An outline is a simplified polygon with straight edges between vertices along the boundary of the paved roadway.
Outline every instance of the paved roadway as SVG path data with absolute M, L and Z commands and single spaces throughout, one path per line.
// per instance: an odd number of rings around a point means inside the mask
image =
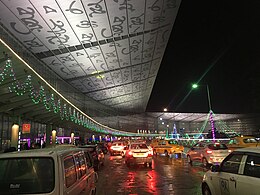
M 101 167 L 100 171 L 98 172 L 99 178 L 97 185 L 97 195 L 167 195 L 202 195 L 200 187 L 203 175 L 207 169 L 203 168 L 201 164 L 197 163 L 192 166 L 188 165 L 186 158 L 170 158 L 163 156 L 154 157 L 153 162 L 152 168 L 141 166 L 136 166 L 128 168 L 125 163 L 123 158 L 120 156 L 110 156 L 108 153 L 106 156 L 105 166 Z

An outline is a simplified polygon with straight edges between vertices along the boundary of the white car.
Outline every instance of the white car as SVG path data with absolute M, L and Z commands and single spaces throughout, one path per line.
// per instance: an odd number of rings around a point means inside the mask
M 118 155 L 125 156 L 125 146 L 124 142 L 116 142 L 112 143 L 112 144 L 110 148 L 110 152 L 111 156 Z
M 260 181 L 260 147 L 249 147 L 247 148 L 237 149 L 231 153 L 224 159 L 220 165 L 213 165 L 210 170 L 205 173 L 203 177 L 202 186 L 202 194 L 205 195 L 260 195 L 260 189 L 259 191 Z
M 193 161 L 198 161 L 203 163 L 203 166 L 208 167 L 213 164 L 220 164 L 225 157 L 230 154 L 231 150 L 229 150 L 227 146 L 225 144 L 216 142 L 214 143 L 203 142 L 199 142 L 193 146 L 187 153 L 187 159 L 190 164 L 192 164 Z
M 56 195 L 63 195 L 96 194 L 96 184 L 98 176 L 93 167 L 92 159 L 87 157 L 82 149 L 73 147 L 64 146 L 40 149 L 26 150 L 19 152 L 13 152 L 0 154 L 0 194 L 24 194 L 37 195 L 41 194 Z
M 128 167 L 133 164 L 141 164 L 149 166 L 147 167 L 152 167 L 153 151 L 149 149 L 147 145 L 144 143 L 131 143 L 127 148 L 126 152 L 125 159 L 126 164 Z

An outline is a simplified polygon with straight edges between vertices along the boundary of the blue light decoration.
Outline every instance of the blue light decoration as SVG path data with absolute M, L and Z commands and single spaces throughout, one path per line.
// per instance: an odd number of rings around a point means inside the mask
M 180 139 L 179 138 L 179 134 L 177 132 L 177 128 L 175 122 L 173 125 L 173 133 L 172 138 Z

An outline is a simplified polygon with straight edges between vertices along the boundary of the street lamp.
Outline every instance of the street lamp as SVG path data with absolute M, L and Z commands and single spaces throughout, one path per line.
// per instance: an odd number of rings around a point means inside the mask
M 211 101 L 209 89 L 208 85 L 206 85 L 207 93 L 208 102 L 209 106 L 209 111 L 213 110 L 212 109 L 211 105 Z M 195 89 L 196 89 L 200 86 L 199 85 L 195 83 L 196 84 L 192 84 L 192 88 Z
M 210 94 L 208 85 L 206 85 L 207 92 L 207 96 L 209 108 L 210 118 L 211 127 L 212 137 L 215 142 L 215 130 L 213 116 L 212 108 L 211 103 Z M 199 85 L 195 83 L 196 84 L 192 84 L 192 88 L 195 89 L 196 89 L 200 86 Z

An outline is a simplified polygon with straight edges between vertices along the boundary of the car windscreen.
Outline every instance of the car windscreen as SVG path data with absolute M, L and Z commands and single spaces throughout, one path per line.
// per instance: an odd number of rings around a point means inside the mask
M 168 142 L 169 144 L 173 144 L 178 145 L 178 142 L 175 140 L 169 140 Z
M 258 141 L 254 138 L 247 138 L 242 140 L 244 141 L 242 142 L 247 143 L 258 143 Z
M 96 147 L 84 147 L 84 149 L 85 149 L 91 153 L 95 152 L 96 151 Z
M 208 147 L 209 149 L 214 150 L 221 150 L 228 149 L 228 147 L 224 144 L 216 143 L 214 144 L 209 144 Z
M 124 146 L 124 144 L 122 143 L 112 143 L 112 146 Z
M 1 193 L 6 194 L 31 194 L 48 193 L 53 191 L 55 182 L 54 167 L 54 162 L 52 158 L 46 157 L 36 157 L 24 158 L 10 158 L 0 159 L 0 189 Z
M 130 148 L 133 149 L 148 149 L 147 145 L 145 144 L 132 144 Z

